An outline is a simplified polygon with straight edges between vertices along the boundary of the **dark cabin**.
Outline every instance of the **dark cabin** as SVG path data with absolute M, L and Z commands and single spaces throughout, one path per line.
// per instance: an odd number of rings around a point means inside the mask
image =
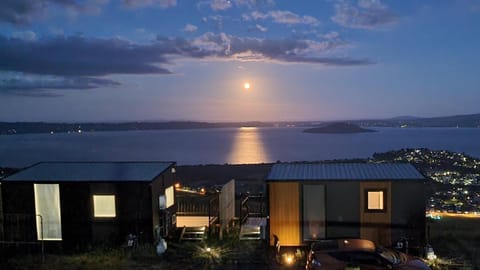
M 273 166 L 267 178 L 270 244 L 273 244 L 274 234 L 278 237 L 282 246 L 301 246 L 318 239 L 335 238 L 360 238 L 369 239 L 383 246 L 391 246 L 394 242 L 403 238 L 414 239 L 420 244 L 424 241 L 425 229 L 425 202 L 424 185 L 425 177 L 409 164 L 339 163 L 326 164 L 318 163 L 300 163 L 284 164 L 280 163 Z
M 66 249 L 76 249 L 93 245 L 121 245 L 129 234 L 136 235 L 140 241 L 153 242 L 157 235 L 166 235 L 172 222 L 174 192 L 175 162 L 42 162 L 22 170 L 1 180 L 3 202 L 4 224 L 3 240 L 9 242 L 34 242 L 40 240 L 51 241 Z

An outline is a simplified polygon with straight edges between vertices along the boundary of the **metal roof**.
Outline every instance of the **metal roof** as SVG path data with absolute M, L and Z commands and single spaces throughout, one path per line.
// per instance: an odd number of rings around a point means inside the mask
M 93 182 L 108 182 L 131 181 L 151 181 L 171 166 L 175 164 L 174 162 L 41 162 L 2 179 L 5 182 L 14 181 L 37 182 L 66 182 L 70 181 Z
M 425 177 L 417 171 L 411 164 L 405 163 L 319 163 L 282 163 L 278 164 L 274 164 L 267 178 L 267 181 L 282 180 L 368 180 L 421 180 Z

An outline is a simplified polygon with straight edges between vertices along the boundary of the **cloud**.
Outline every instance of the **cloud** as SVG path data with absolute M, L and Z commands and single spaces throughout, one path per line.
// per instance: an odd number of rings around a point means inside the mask
M 271 11 L 264 13 L 258 11 L 254 11 L 249 14 L 243 14 L 242 17 L 245 20 L 255 20 L 253 21 L 270 19 L 274 22 L 280 24 L 293 25 L 298 24 L 302 24 L 314 26 L 317 26 L 321 23 L 316 18 L 307 15 L 301 16 L 290 11 L 274 10 L 276 11 Z
M 201 18 L 204 23 L 211 23 L 214 29 L 218 31 L 222 31 L 223 29 L 224 24 L 224 20 L 223 16 L 217 15 L 212 15 L 210 16 Z
M 211 0 L 210 3 L 210 7 L 213 8 L 211 9 L 216 11 L 220 10 L 224 10 L 228 9 L 232 7 L 232 1 L 228 0 Z
M 240 8 L 257 9 L 270 8 L 276 5 L 274 0 L 202 0 L 197 3 L 197 6 L 199 9 L 208 8 L 215 11 L 221 11 L 229 9 L 235 7 Z M 130 0 L 133 1 L 135 0 Z
M 197 59 L 212 57 L 236 60 L 234 55 L 241 53 L 251 52 L 267 60 L 274 60 L 282 62 L 298 62 L 313 63 L 321 56 L 337 49 L 345 47 L 345 42 L 337 38 L 329 40 L 318 41 L 303 39 L 263 39 L 228 35 L 224 33 L 216 34 L 209 32 L 192 39 L 157 37 L 156 41 L 146 44 L 140 44 L 116 38 L 108 39 L 90 38 L 90 39 L 79 36 L 67 37 L 59 37 L 29 41 L 12 38 L 0 37 L 0 71 L 59 76 L 98 77 L 113 74 L 172 74 L 166 67 L 173 62 L 175 57 L 181 57 Z M 347 61 L 343 58 L 338 61 L 342 66 L 346 63 L 356 63 L 355 61 Z M 363 60 L 357 62 L 368 64 L 372 62 Z M 335 65 L 333 58 L 330 65 Z
M 144 46 L 118 39 L 87 39 L 79 36 L 67 37 L 58 37 L 33 41 L 0 37 L 0 70 L 22 72 L 34 74 L 69 76 L 102 76 L 110 74 L 140 74 L 151 73 L 170 74 L 168 70 L 157 65 L 159 63 L 166 63 L 167 61 L 162 50 L 152 45 Z
M 109 1 L 103 0 L 92 0 L 79 2 L 74 0 L 2 0 L 0 3 L 0 22 L 4 22 L 16 25 L 25 25 L 46 16 L 50 7 L 55 6 L 65 8 L 74 13 L 99 13 L 103 5 L 104 5 Z
M 198 27 L 194 25 L 190 24 L 186 24 L 184 28 L 183 27 L 182 31 L 191 33 L 197 31 L 198 29 Z
M 268 28 L 258 24 L 256 24 L 256 29 L 257 29 L 262 32 L 264 32 L 268 31 Z
M 337 40 L 331 41 L 321 41 L 290 39 L 283 39 L 275 40 L 233 36 L 222 33 L 220 34 L 207 33 L 192 41 L 192 45 L 202 57 L 213 57 L 230 60 L 245 61 L 270 61 L 288 63 L 306 63 L 333 66 L 365 65 L 374 64 L 374 62 L 368 59 L 358 59 L 346 57 L 336 57 L 331 55 L 331 52 L 337 48 L 344 47 L 345 43 Z
M 321 37 L 329 40 L 340 38 L 338 37 L 340 36 L 338 32 L 334 31 L 333 31 L 331 32 L 330 32 L 326 34 L 321 35 Z
M 245 6 L 249 8 L 269 7 L 276 5 L 274 0 L 234 0 L 235 5 L 240 7 L 241 6 Z
M 166 8 L 175 7 L 177 4 L 177 0 L 122 0 L 121 2 L 125 7 L 130 8 L 142 8 L 155 5 L 160 7 L 162 8 Z
M 7 76 L 1 83 L 0 89 L 6 91 L 54 89 L 88 89 L 109 86 L 117 86 L 117 82 L 102 78 L 108 75 L 115 74 L 172 74 L 168 67 L 176 59 L 180 58 L 235 61 L 258 61 L 284 63 L 303 63 L 333 66 L 344 66 L 367 65 L 375 63 L 368 59 L 360 59 L 334 55 L 336 50 L 343 48 L 347 45 L 336 34 L 330 34 L 331 38 L 318 41 L 303 39 L 265 39 L 233 36 L 224 33 L 216 34 L 209 32 L 192 39 L 158 37 L 155 41 L 145 44 L 140 44 L 116 38 L 109 39 L 87 38 L 79 36 L 29 40 L 13 38 L 0 37 L 0 74 L 11 73 L 29 74 L 29 78 Z
M 28 41 L 32 41 L 36 39 L 36 35 L 35 32 L 31 31 L 24 31 L 20 32 L 14 32 L 12 35 L 12 37 L 19 39 L 22 39 Z
M 121 85 L 117 82 L 112 80 L 102 78 L 82 77 L 66 77 L 44 76 L 25 74 L 14 74 L 10 76 L 4 76 L 4 78 L 0 80 L 0 93 L 7 94 L 34 96 L 38 95 L 33 93 L 38 93 L 38 90 L 53 90 L 58 89 L 62 90 L 67 89 L 79 90 L 88 89 L 92 89 L 100 87 L 113 87 Z M 41 96 L 53 96 L 49 92 L 41 91 Z
M 344 27 L 351 28 L 372 30 L 382 26 L 393 24 L 399 19 L 389 10 L 387 6 L 381 3 L 380 0 L 359 0 L 356 6 L 347 0 L 339 0 L 335 5 L 335 15 L 330 19 L 334 22 Z

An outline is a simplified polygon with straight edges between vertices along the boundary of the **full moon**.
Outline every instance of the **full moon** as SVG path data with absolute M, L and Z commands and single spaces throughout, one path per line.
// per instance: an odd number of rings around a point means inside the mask
M 244 85 L 244 89 L 247 90 L 251 88 L 249 87 L 251 87 L 249 82 L 245 82 Z

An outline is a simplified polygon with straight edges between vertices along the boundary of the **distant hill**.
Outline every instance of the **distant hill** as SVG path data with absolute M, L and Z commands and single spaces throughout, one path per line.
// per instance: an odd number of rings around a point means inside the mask
M 349 133 L 359 133 L 376 132 L 375 130 L 367 129 L 361 127 L 355 124 L 346 123 L 342 122 L 336 122 L 338 123 L 334 123 L 319 127 L 313 128 L 311 128 L 303 130 L 304 133 L 324 133 L 333 134 L 344 133 L 342 134 Z
M 350 121 L 362 126 L 381 127 L 449 127 L 476 128 L 480 127 L 480 114 L 471 114 L 467 115 L 459 115 L 440 117 L 423 118 L 411 117 L 397 117 L 389 119 L 370 120 L 366 120 Z
M 407 116 L 399 116 L 388 119 L 391 120 L 398 121 L 405 120 L 415 120 L 422 119 L 421 117 L 411 116 L 405 115 Z
M 441 127 L 480 127 L 480 114 L 474 114 L 470 115 L 459 115 L 443 117 L 426 118 L 414 120 L 410 120 L 411 124 L 417 124 L 418 126 Z

